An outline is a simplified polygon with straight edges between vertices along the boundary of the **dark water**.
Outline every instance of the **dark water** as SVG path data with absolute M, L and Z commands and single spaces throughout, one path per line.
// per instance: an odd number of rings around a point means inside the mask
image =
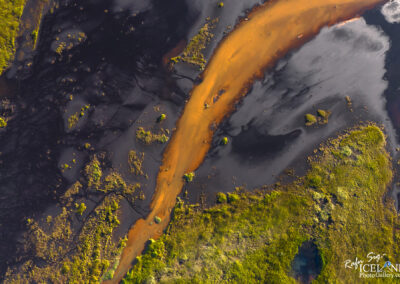
M 64 1 L 54 13 L 46 15 L 43 21 L 37 50 L 26 58 L 34 62 L 28 69 L 25 62 L 16 62 L 9 72 L 0 79 L 0 94 L 9 98 L 13 110 L 6 110 L 11 119 L 7 128 L 0 131 L 0 276 L 8 266 L 26 260 L 30 255 L 20 253 L 20 235 L 25 229 L 25 217 L 40 219 L 59 210 L 56 205 L 59 197 L 73 182 L 80 179 L 83 167 L 94 153 L 106 152 L 107 170 L 116 169 L 130 182 L 140 182 L 147 199 L 131 204 L 124 201 L 122 221 L 117 233 L 123 236 L 136 219 L 147 214 L 165 145 L 144 146 L 136 141 L 135 132 L 138 126 L 153 127 L 159 112 L 153 111 L 156 106 L 169 117 L 161 126 L 172 130 L 199 72 L 195 67 L 178 64 L 175 72 L 168 72 L 161 63 L 163 56 L 183 39 L 191 38 L 204 23 L 207 17 L 220 17 L 213 40 L 205 52 L 208 58 L 219 41 L 252 6 L 261 2 L 254 0 L 231 0 L 220 10 L 212 0 L 183 1 L 86 0 L 82 1 Z M 288 167 L 294 167 L 299 175 L 306 170 L 304 159 L 321 141 L 362 120 L 373 120 L 385 125 L 391 152 L 398 146 L 396 130 L 400 129 L 400 117 L 398 109 L 399 71 L 397 65 L 400 40 L 399 25 L 386 22 L 379 9 L 375 9 L 359 20 L 339 27 L 326 28 L 313 40 L 281 61 L 262 81 L 256 82 L 246 98 L 237 105 L 237 109 L 216 133 L 212 149 L 204 163 L 196 172 L 195 181 L 188 186 L 189 200 L 196 202 L 203 198 L 210 202 L 214 201 L 215 192 L 232 190 L 234 186 L 244 185 L 251 188 L 275 182 L 277 177 Z M 128 152 L 132 149 L 145 153 L 144 169 L 150 178 L 135 177 L 130 174 L 127 162 Z M 315 113 L 318 108 L 329 109 L 332 113 L 328 125 L 305 128 L 304 113 Z M 75 129 L 69 130 L 66 119 L 87 104 L 92 105 Z M 59 55 L 55 52 L 61 41 L 72 43 L 73 47 Z M 100 198 L 84 194 L 89 212 Z M 61 172 L 60 166 L 65 163 L 71 164 L 72 159 L 77 159 L 71 170 Z M 69 37 L 84 32 L 87 39 L 80 43 Z M 344 96 L 350 96 L 353 101 L 352 112 L 346 104 Z M 223 136 L 228 136 L 230 143 L 222 147 L 219 142 Z M 89 142 L 95 150 L 84 150 L 83 144 Z
M 390 39 L 390 48 L 386 54 L 385 63 L 385 67 L 386 71 L 384 75 L 384 78 L 388 85 L 384 93 L 384 95 L 387 101 L 386 106 L 390 119 L 396 131 L 396 141 L 399 142 L 400 128 L 400 56 L 399 58 L 400 50 L 400 24 L 399 20 L 400 10 L 400 4 L 398 0 L 392 1 L 387 5 L 385 5 L 384 12 L 386 19 L 382 15 L 381 11 L 377 9 L 368 12 L 365 17 L 369 24 L 378 26 Z M 393 186 L 393 196 L 396 200 L 397 208 L 400 208 L 400 203 L 398 202 L 400 194 L 400 189 L 395 183 Z M 399 181 L 399 168 L 395 173 L 395 182 Z M 396 161 L 400 158 L 398 154 L 395 157 L 394 161 Z
M 388 150 L 396 155 L 395 149 L 398 144 L 398 131 L 400 124 L 395 122 L 396 116 L 400 116 L 397 104 L 399 88 L 398 49 L 396 42 L 400 39 L 399 24 L 389 24 L 381 13 L 379 7 L 374 10 L 367 12 L 364 17 L 348 23 L 325 28 L 312 40 L 280 61 L 274 69 L 265 76 L 264 80 L 255 83 L 247 96 L 237 106 L 235 113 L 229 117 L 215 135 L 213 146 L 205 161 L 196 172 L 197 180 L 188 186 L 189 199 L 194 203 L 205 197 L 211 202 L 215 201 L 215 191 L 231 191 L 237 186 L 244 186 L 250 189 L 276 182 L 287 169 L 294 168 L 297 175 L 303 175 L 307 169 L 306 157 L 322 142 L 328 138 L 336 135 L 341 131 L 365 121 L 373 121 L 383 125 L 388 136 Z M 331 110 L 328 125 L 305 127 L 304 115 L 308 112 L 316 115 L 317 109 Z M 219 142 L 225 135 L 232 142 L 222 147 Z M 347 106 L 346 95 L 352 99 L 352 107 Z
M 318 276 L 321 271 L 322 267 L 322 259 L 318 250 L 317 246 L 311 241 L 306 241 L 301 245 L 297 254 L 294 258 L 292 262 L 291 274 L 293 278 L 294 278 L 301 283 L 310 283 Z

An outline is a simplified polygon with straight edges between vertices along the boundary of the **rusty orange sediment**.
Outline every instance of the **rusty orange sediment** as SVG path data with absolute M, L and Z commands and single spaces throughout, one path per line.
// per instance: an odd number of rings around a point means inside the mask
M 289 51 L 300 46 L 319 32 L 322 27 L 351 19 L 358 16 L 366 10 L 385 1 L 379 0 L 274 0 L 259 6 L 250 13 L 247 21 L 243 21 L 219 44 L 202 75 L 202 82 L 194 87 L 191 92 L 191 96 L 185 107 L 182 115 L 177 123 L 176 129 L 163 155 L 163 161 L 158 174 L 156 189 L 150 206 L 151 212 L 146 219 L 139 219 L 129 231 L 127 245 L 122 254 L 119 265 L 114 275 L 114 279 L 108 283 L 116 283 L 120 281 L 131 267 L 132 263 L 137 256 L 141 254 L 147 241 L 151 238 L 155 239 L 161 236 L 170 221 L 170 214 L 183 185 L 183 174 L 197 169 L 208 152 L 214 131 L 212 125 L 218 125 L 222 119 L 232 112 L 236 103 L 244 96 L 254 80 L 263 76 L 265 71 L 272 66 Z M 154 216 L 159 216 L 162 220 L 160 224 L 155 224 Z

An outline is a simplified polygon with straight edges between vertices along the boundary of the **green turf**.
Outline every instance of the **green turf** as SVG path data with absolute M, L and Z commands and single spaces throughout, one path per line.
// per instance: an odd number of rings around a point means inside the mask
M 369 252 L 386 253 L 389 259 L 396 264 L 399 259 L 398 234 L 399 224 L 393 201 L 383 198 L 392 179 L 391 159 L 385 149 L 385 137 L 381 130 L 372 124 L 352 130 L 335 139 L 328 141 L 319 148 L 319 154 L 310 159 L 310 169 L 306 176 L 286 186 L 277 186 L 272 190 L 249 193 L 242 191 L 218 199 L 219 205 L 205 210 L 200 210 L 193 206 L 178 202 L 173 215 L 173 219 L 166 232 L 159 240 L 152 240 L 143 255 L 137 258 L 137 262 L 124 279 L 124 283 L 286 283 L 296 282 L 291 276 L 291 264 L 300 246 L 304 241 L 311 240 L 317 245 L 322 261 L 322 270 L 315 283 L 355 283 L 360 280 L 358 273 L 353 270 L 344 268 L 344 260 L 349 259 L 364 259 Z
M 2 74 L 12 60 L 14 56 L 15 52 L 15 40 L 18 33 L 19 23 L 23 10 L 26 0 L 0 0 L 0 75 Z

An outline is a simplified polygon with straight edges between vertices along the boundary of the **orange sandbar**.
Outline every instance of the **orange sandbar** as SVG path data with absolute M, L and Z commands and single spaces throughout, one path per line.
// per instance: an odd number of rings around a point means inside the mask
M 169 223 L 171 211 L 182 188 L 184 174 L 196 170 L 202 162 L 210 147 L 215 126 L 219 124 L 223 118 L 233 111 L 235 104 L 244 96 L 254 80 L 263 76 L 265 71 L 272 66 L 289 51 L 304 44 L 307 40 L 316 35 L 322 27 L 351 19 L 371 7 L 385 1 L 377 0 L 273 0 L 254 9 L 248 16 L 248 21 L 241 22 L 219 45 L 202 75 L 203 81 L 192 90 L 190 99 L 186 105 L 184 111 L 177 124 L 176 130 L 164 153 L 163 162 L 158 175 L 156 190 L 151 203 L 151 212 L 146 220 L 139 219 L 129 231 L 127 246 L 124 250 L 118 267 L 112 282 L 119 282 L 130 268 L 134 259 L 143 251 L 146 242 L 151 238 L 158 238 Z M 154 216 L 159 216 L 163 221 L 159 224 L 154 224 Z M 210 106 L 205 109 L 205 103 Z

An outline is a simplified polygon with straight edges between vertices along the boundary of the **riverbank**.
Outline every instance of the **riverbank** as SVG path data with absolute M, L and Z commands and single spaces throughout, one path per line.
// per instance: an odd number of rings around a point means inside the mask
M 159 237 L 170 221 L 170 214 L 183 185 L 184 181 L 182 177 L 186 173 L 194 171 L 202 162 L 209 149 L 213 133 L 218 125 L 234 108 L 235 104 L 244 96 L 254 80 L 261 77 L 266 69 L 273 66 L 277 61 L 289 51 L 300 46 L 316 34 L 324 26 L 350 19 L 382 1 L 345 1 L 329 1 L 322 3 L 318 1 L 275 1 L 267 3 L 259 7 L 249 14 L 248 20 L 241 23 L 221 44 L 215 52 L 202 76 L 202 82 L 192 90 L 190 99 L 186 106 L 183 114 L 177 124 L 177 128 L 164 154 L 163 162 L 157 180 L 157 185 L 151 206 L 152 211 L 147 218 L 138 220 L 129 232 L 127 247 L 123 252 L 121 260 L 113 281 L 118 282 L 128 270 L 132 262 L 142 251 L 148 239 Z M 157 224 L 153 223 L 156 216 L 161 220 Z M 311 16 L 314 20 L 312 24 L 308 20 Z
M 319 147 L 319 154 L 310 158 L 310 169 L 305 176 L 286 186 L 277 185 L 269 189 L 250 193 L 245 191 L 218 195 L 219 204 L 209 209 L 201 210 L 193 206 L 178 202 L 173 213 L 173 219 L 166 232 L 158 241 L 151 240 L 145 253 L 137 259 L 137 263 L 125 278 L 124 283 L 143 283 L 148 281 L 165 282 L 205 282 L 209 281 L 226 282 L 263 282 L 274 283 L 278 282 L 293 283 L 297 280 L 309 281 L 315 279 L 321 283 L 332 282 L 359 282 L 359 273 L 353 269 L 346 268 L 344 264 L 347 259 L 356 259 L 365 260 L 368 253 L 386 253 L 386 259 L 394 263 L 399 260 L 397 238 L 399 233 L 397 227 L 399 223 L 393 200 L 384 198 L 392 178 L 390 155 L 385 150 L 385 136 L 376 125 L 367 125 L 349 131 L 335 139 L 330 140 Z M 300 255 L 299 248 L 305 243 L 311 243 L 317 247 L 317 267 L 307 267 L 302 273 L 296 270 L 296 256 Z M 304 262 L 313 262 L 302 254 Z M 307 273 L 315 268 L 314 274 Z M 383 265 L 383 260 L 378 263 Z

